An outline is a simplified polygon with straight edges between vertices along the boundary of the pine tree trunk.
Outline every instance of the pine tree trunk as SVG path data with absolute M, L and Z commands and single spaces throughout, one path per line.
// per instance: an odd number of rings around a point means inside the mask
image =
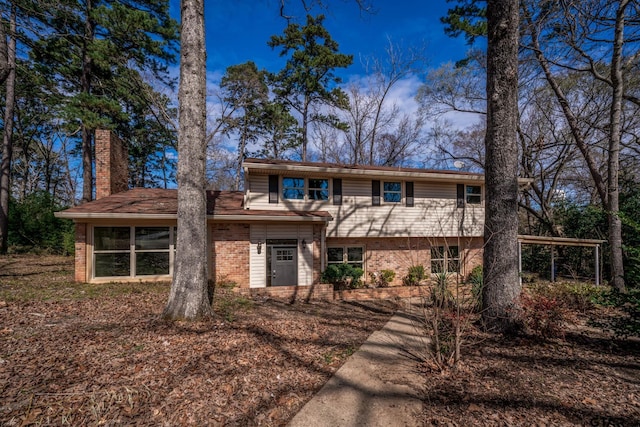
M 517 173 L 518 157 L 517 134 L 518 24 L 519 11 L 518 0 L 503 1 L 489 0 L 487 4 L 488 38 L 487 65 L 487 126 L 485 142 L 486 155 L 485 174 L 486 196 L 484 236 L 485 240 L 484 257 L 483 321 L 487 329 L 499 332 L 506 332 L 516 327 L 519 308 L 520 287 L 518 271 L 517 233 L 518 229 L 517 198 L 518 192 Z
M 92 134 L 90 129 L 83 122 L 81 133 L 82 143 L 81 147 L 82 151 L 83 181 L 82 203 L 93 200 L 93 177 Z M 94 39 L 94 24 L 91 18 L 92 2 L 88 0 L 86 4 L 85 31 L 82 61 L 81 88 L 82 93 L 87 94 L 91 94 L 91 85 L 92 61 L 88 54 L 88 44 Z
M 624 84 L 621 67 L 622 53 L 624 38 L 624 23 L 625 9 L 630 1 L 626 0 L 621 2 L 617 11 L 614 41 L 611 65 L 611 79 L 613 91 L 610 119 L 610 132 L 608 170 L 608 229 L 610 249 L 611 273 L 611 285 L 619 291 L 625 291 L 622 243 L 622 225 L 619 213 L 619 164 L 621 133 L 621 123 L 622 103 Z
M 8 248 L 9 206 L 10 193 L 11 187 L 10 183 L 12 154 L 12 138 L 15 98 L 16 64 L 16 17 L 15 6 L 11 11 L 9 40 L 7 52 L 7 59 L 8 73 L 6 81 L 5 104 L 3 137 L 2 152 L 2 160 L 0 164 L 0 253 L 5 254 Z
M 182 0 L 181 53 L 179 99 L 178 167 L 177 175 L 178 185 L 178 205 L 177 250 L 174 265 L 174 274 L 169 299 L 162 316 L 174 320 L 180 319 L 193 320 L 211 315 L 211 304 L 208 296 L 207 277 L 207 240 L 205 174 L 206 144 L 206 106 L 205 102 L 206 90 L 206 59 L 204 29 L 204 0 Z

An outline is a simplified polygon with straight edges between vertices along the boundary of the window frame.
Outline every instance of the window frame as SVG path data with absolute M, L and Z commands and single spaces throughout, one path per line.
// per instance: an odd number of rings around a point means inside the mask
M 331 180 L 326 177 L 313 177 L 291 176 L 281 176 L 281 183 L 282 183 L 280 192 L 283 200 L 291 201 L 316 202 L 328 202 L 332 200 L 332 187 Z M 303 185 L 301 186 L 286 186 L 284 181 L 288 179 L 297 180 L 301 180 Z M 286 190 L 294 190 L 299 192 L 303 196 L 298 198 L 292 198 L 286 197 Z M 326 188 L 318 187 L 310 187 L 311 180 L 314 180 L 326 182 Z M 326 194 L 326 198 L 313 198 L 309 195 L 313 192 L 322 192 Z
M 306 178 L 306 184 L 307 189 L 306 194 L 308 201 L 329 201 L 330 195 L 330 180 L 327 178 Z M 326 188 L 320 187 L 311 187 L 311 181 L 313 180 L 318 181 L 322 181 L 326 182 Z M 311 196 L 312 192 L 321 193 L 326 193 L 326 198 L 312 198 Z
M 465 185 L 465 204 L 468 205 L 482 205 L 483 199 L 482 185 Z M 469 201 L 470 197 L 477 197 L 479 201 L 475 202 L 473 202 Z M 475 188 L 479 189 L 477 193 L 468 191 L 471 189 Z
M 281 192 L 283 200 L 306 200 L 306 191 L 307 185 L 306 178 L 297 176 L 282 176 L 282 188 Z M 302 181 L 302 187 L 296 186 L 287 186 L 285 180 L 289 180 L 287 179 L 297 181 Z M 298 192 L 302 197 L 287 197 L 286 190 L 292 190 Z
M 173 225 L 137 225 L 133 226 L 125 225 L 105 225 L 100 224 L 92 226 L 91 237 L 91 270 L 90 279 L 103 280 L 166 277 L 171 277 L 173 274 L 176 246 L 177 226 Z M 127 249 L 96 249 L 96 230 L 102 228 L 125 228 L 129 230 L 129 244 Z M 128 254 L 129 258 L 129 275 L 97 275 L 97 256 L 103 254 Z M 150 254 L 152 253 L 168 253 L 169 258 L 168 263 L 169 268 L 167 273 L 153 274 L 137 274 L 138 254 Z M 137 229 L 155 229 L 168 229 L 169 233 L 168 240 L 168 248 L 154 248 L 148 249 L 137 248 L 136 233 Z
M 459 274 L 461 269 L 461 264 L 460 247 L 456 245 L 435 245 L 430 247 L 430 262 L 431 274 Z M 447 268 L 445 272 L 443 268 L 438 269 L 434 269 L 434 263 L 439 263 L 442 267 L 446 266 Z M 454 262 L 457 266 L 457 270 L 449 270 L 449 266 Z M 441 257 L 434 258 L 434 249 L 436 249 L 441 256 Z M 455 256 L 453 256 L 453 252 L 455 249 Z
M 403 181 L 382 181 L 382 196 L 381 198 L 383 203 L 388 204 L 402 204 L 403 200 Z M 398 184 L 399 187 L 398 190 L 388 190 L 385 188 L 388 184 Z M 387 200 L 387 194 L 392 195 L 398 195 L 399 199 L 397 200 Z
M 327 258 L 326 266 L 332 265 L 345 264 L 349 264 L 353 266 L 361 269 L 365 271 L 365 257 L 366 250 L 364 245 L 328 245 L 326 254 Z M 342 249 L 342 261 L 330 261 L 329 256 L 329 249 Z M 357 261 L 353 260 L 349 260 L 349 249 L 356 249 L 360 250 L 362 255 L 360 260 Z

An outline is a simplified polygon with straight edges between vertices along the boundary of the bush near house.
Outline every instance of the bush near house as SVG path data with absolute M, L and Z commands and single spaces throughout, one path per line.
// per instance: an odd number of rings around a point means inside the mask
M 421 282 L 426 277 L 425 270 L 423 265 L 410 266 L 407 275 L 403 278 L 403 282 L 405 286 L 418 286 Z
M 376 272 L 370 273 L 371 283 L 373 287 L 388 287 L 394 279 L 396 274 L 393 270 L 386 269 Z
M 342 264 L 330 264 L 325 270 L 322 275 L 322 281 L 326 283 L 330 283 L 334 285 L 335 290 L 355 289 L 356 288 L 362 287 L 361 279 L 364 273 L 362 269 L 354 267 L 349 264 L 344 263 Z

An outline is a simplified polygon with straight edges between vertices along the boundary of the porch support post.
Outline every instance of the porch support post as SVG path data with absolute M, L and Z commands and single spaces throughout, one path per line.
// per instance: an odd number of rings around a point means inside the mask
M 599 254 L 600 250 L 600 245 L 595 245 L 595 282 L 596 286 L 600 286 L 600 256 Z

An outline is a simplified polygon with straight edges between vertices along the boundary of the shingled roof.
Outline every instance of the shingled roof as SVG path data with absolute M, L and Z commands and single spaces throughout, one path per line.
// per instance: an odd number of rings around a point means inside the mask
M 56 213 L 56 217 L 73 219 L 110 218 L 142 218 L 173 219 L 177 218 L 177 190 L 171 189 L 134 188 L 130 190 L 112 195 L 76 206 Z M 329 221 L 333 219 L 327 211 L 302 211 L 250 210 L 243 207 L 244 193 L 235 191 L 207 191 L 207 214 L 210 218 L 225 220 L 272 220 L 276 218 L 283 220 L 320 221 Z

